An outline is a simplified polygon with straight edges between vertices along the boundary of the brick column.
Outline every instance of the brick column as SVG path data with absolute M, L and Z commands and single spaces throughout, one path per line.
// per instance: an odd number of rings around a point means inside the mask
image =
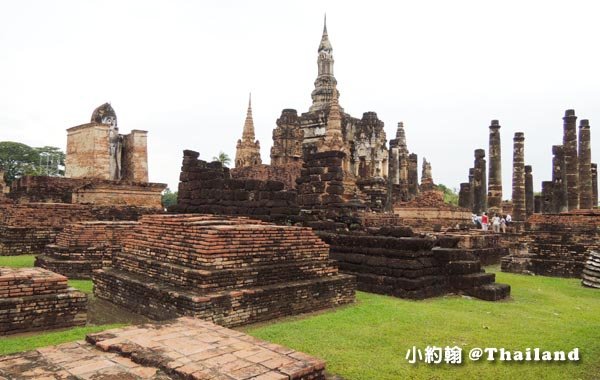
M 459 200 L 458 202 L 460 207 L 472 210 L 473 206 L 472 197 L 471 184 L 467 182 L 468 183 L 460 183 Z
M 408 183 L 409 197 L 414 198 L 419 192 L 418 169 L 418 155 L 413 153 L 408 156 Z
M 489 129 L 489 173 L 488 196 L 487 203 L 489 208 L 500 208 L 502 199 L 502 181 L 501 158 L 501 150 L 500 127 L 498 120 L 492 120 Z
M 598 207 L 598 190 L 597 169 L 597 164 L 592 162 L 591 167 L 592 186 L 593 202 L 593 207 Z
M 475 161 L 474 162 L 473 181 L 474 185 L 473 190 L 473 195 L 474 213 L 478 214 L 487 211 L 487 201 L 486 170 L 485 149 L 476 149 L 474 152 Z
M 554 185 L 552 181 L 542 181 L 542 188 L 541 201 L 540 212 L 546 214 L 554 213 L 553 194 L 553 185 Z
M 523 221 L 526 219 L 525 190 L 525 180 L 524 157 L 524 133 L 520 132 L 516 132 L 513 140 L 514 144 L 513 149 L 513 184 L 512 198 L 513 210 L 512 219 L 516 221 Z
M 568 210 L 579 209 L 578 172 L 577 137 L 577 132 L 575 111 L 571 109 L 565 112 L 563 128 L 563 146 L 566 165 L 567 200 L 567 206 Z
M 591 165 L 590 128 L 589 121 L 585 119 L 580 120 L 579 133 L 579 153 L 578 160 L 579 182 L 579 208 L 584 209 L 591 209 L 593 206 L 593 195 L 592 184 Z
M 532 165 L 524 165 L 525 175 L 525 204 L 526 214 L 527 218 L 534 213 L 534 191 L 533 186 Z
M 552 206 L 551 213 L 557 213 L 567 211 L 567 192 L 566 169 L 566 163 L 564 155 L 564 149 L 562 145 L 555 145 L 552 147 L 553 159 L 553 163 L 552 180 L 553 184 L 552 191 Z

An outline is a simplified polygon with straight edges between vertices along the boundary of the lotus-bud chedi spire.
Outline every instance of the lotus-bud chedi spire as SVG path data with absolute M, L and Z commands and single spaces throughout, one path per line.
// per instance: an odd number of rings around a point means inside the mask
M 243 129 L 242 139 L 238 140 L 236 150 L 235 167 L 237 168 L 249 166 L 258 165 L 262 163 L 260 153 L 260 144 L 258 140 L 255 141 L 255 133 L 252 113 L 251 100 L 251 96 L 250 94 L 246 118 Z

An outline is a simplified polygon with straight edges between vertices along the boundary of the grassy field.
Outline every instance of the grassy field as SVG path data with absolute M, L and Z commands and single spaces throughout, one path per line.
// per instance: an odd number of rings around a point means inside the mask
M 267 324 L 247 327 L 245 331 L 259 338 L 275 342 L 326 359 L 329 372 L 338 374 L 349 380 L 446 379 L 600 379 L 600 292 L 582 287 L 579 280 L 507 274 L 499 272 L 496 280 L 512 285 L 512 300 L 494 303 L 456 296 L 443 297 L 422 301 L 411 301 L 358 292 L 356 304 L 308 316 L 293 317 Z M 476 347 L 502 347 L 512 350 L 539 347 L 545 350 L 569 350 L 579 347 L 581 360 L 577 363 L 542 363 L 473 362 L 467 360 L 468 350 Z M 43 346 L 81 339 L 88 333 L 110 328 L 115 325 L 102 325 L 0 339 L 0 354 L 23 351 Z M 463 348 L 463 365 L 451 365 L 409 364 L 405 357 L 408 350 L 415 346 L 423 351 L 427 345 L 442 347 L 456 345 Z M 0 266 L 33 266 L 33 256 L 0 257 Z M 91 281 L 71 280 L 70 285 L 91 294 Z M 498 267 L 487 270 L 497 271 Z
M 304 318 L 291 318 L 275 323 L 252 327 L 245 330 L 253 336 L 275 342 L 325 359 L 329 371 L 351 380 L 447 379 L 600 379 L 600 292 L 582 287 L 579 280 L 527 276 L 497 273 L 498 281 L 512 285 L 512 300 L 494 303 L 454 296 L 418 301 L 411 301 L 358 292 L 356 305 Z M 405 358 L 408 350 L 414 346 L 424 350 L 427 345 L 442 347 L 458 345 L 463 348 L 463 360 L 471 348 L 500 347 L 514 350 L 539 347 L 545 350 L 569 350 L 579 346 L 581 359 L 580 363 L 547 363 L 465 362 L 461 365 L 409 364 Z

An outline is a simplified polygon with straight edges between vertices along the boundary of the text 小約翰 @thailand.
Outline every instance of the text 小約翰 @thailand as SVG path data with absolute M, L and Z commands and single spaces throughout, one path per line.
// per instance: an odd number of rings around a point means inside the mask
M 506 362 L 578 362 L 580 358 L 579 348 L 574 348 L 568 351 L 561 350 L 555 351 L 545 350 L 541 348 L 527 348 L 519 350 L 513 350 L 502 348 L 489 347 L 483 348 L 476 347 L 468 350 L 464 350 L 467 354 L 465 358 L 471 361 Z M 413 346 L 407 350 L 405 359 L 411 364 L 415 364 L 420 362 L 428 364 L 462 364 L 464 360 L 463 355 L 463 348 L 457 346 L 449 347 L 428 346 L 423 349 Z

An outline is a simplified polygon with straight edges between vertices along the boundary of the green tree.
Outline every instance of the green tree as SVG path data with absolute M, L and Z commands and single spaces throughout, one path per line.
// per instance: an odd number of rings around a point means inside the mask
M 451 189 L 446 186 L 442 184 L 438 184 L 437 186 L 439 189 L 443 191 L 444 197 L 444 202 L 453 205 L 458 206 L 458 201 L 459 197 L 456 189 Z
M 40 175 L 57 176 L 63 176 L 65 167 L 65 153 L 60 150 L 59 148 L 50 146 L 45 146 L 38 148 L 34 148 L 38 153 L 40 157 L 37 169 Z
M 162 195 L 162 203 L 163 207 L 167 208 L 173 205 L 176 205 L 177 203 L 178 192 L 173 192 L 167 187 L 164 191 Z
M 37 170 L 37 166 L 40 159 L 39 152 L 33 148 L 21 143 L 6 141 L 0 143 L 0 167 L 5 173 L 5 181 L 9 184 L 15 179 L 28 174 L 36 174 Z
M 64 175 L 64 168 L 65 154 L 59 148 L 48 146 L 37 148 L 33 148 L 27 145 L 16 142 L 5 141 L 0 143 L 0 169 L 5 172 L 5 181 L 9 184 L 14 180 L 24 175 L 40 175 L 59 176 Z
M 219 155 L 214 157 L 213 156 L 213 161 L 220 161 L 223 166 L 227 166 L 231 163 L 231 159 L 227 154 L 222 151 L 220 151 Z

